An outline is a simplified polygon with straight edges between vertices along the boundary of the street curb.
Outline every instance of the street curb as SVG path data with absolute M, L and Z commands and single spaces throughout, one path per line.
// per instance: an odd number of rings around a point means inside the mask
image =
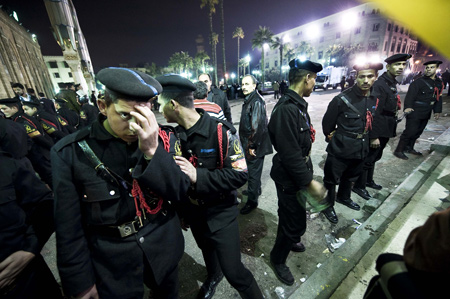
M 450 152 L 450 128 L 449 128 L 439 136 L 431 145 L 431 150 L 445 154 L 449 154 Z
M 290 297 L 306 299 L 308 298 L 315 299 L 329 298 L 349 273 L 374 244 L 385 231 L 388 226 L 410 200 L 438 165 L 445 158 L 446 154 L 437 151 L 433 151 L 393 192 L 383 203 L 342 246 L 337 249 L 331 257 L 326 260 Z

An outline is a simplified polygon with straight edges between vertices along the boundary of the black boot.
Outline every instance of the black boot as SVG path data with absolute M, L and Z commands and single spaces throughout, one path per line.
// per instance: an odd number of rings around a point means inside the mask
M 286 264 L 286 260 L 292 247 L 292 241 L 284 235 L 284 234 L 279 227 L 278 230 L 277 235 L 274 246 L 270 254 L 270 262 L 275 274 L 279 280 L 288 285 L 292 285 L 295 281 L 293 276 Z
M 374 167 L 373 167 L 369 169 L 368 168 L 367 175 L 366 186 L 372 188 L 372 189 L 381 190 L 382 188 L 382 186 L 375 183 L 373 177 L 374 171 Z
M 398 144 L 397 147 L 394 152 L 394 156 L 396 156 L 396 157 L 404 160 L 408 160 L 408 158 L 404 153 L 406 145 L 407 147 L 407 143 L 404 139 L 400 139 Z
M 252 283 L 249 288 L 244 291 L 239 291 L 241 298 L 246 299 L 263 299 L 264 297 L 257 283 L 253 277 L 253 279 Z
M 201 287 L 199 292 L 197 296 L 198 299 L 208 299 L 212 298 L 215 292 L 217 286 L 221 281 L 224 276 L 221 271 L 219 275 L 218 273 L 215 277 L 208 277 Z
M 329 204 L 330 202 L 330 207 L 322 211 L 322 214 L 333 224 L 339 223 L 338 222 L 338 218 L 335 212 L 334 207 L 335 200 L 336 196 L 336 186 L 332 184 L 326 183 L 324 183 L 324 187 L 328 190 L 327 197 Z
M 367 190 L 365 188 L 368 176 L 368 170 L 364 168 L 360 176 L 353 186 L 352 191 L 354 192 L 363 198 L 367 200 L 368 200 L 372 197 L 371 196 Z

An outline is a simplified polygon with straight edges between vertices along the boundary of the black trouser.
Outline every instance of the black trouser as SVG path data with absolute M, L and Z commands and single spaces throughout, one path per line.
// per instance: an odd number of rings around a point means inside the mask
M 297 198 L 297 194 L 296 190 L 284 188 L 281 184 L 276 183 L 277 194 L 278 198 L 278 215 L 279 217 L 277 233 L 275 243 L 270 255 L 272 260 L 276 264 L 285 264 L 288 255 L 294 243 L 300 242 L 302 236 L 306 230 L 306 209 L 305 211 L 306 199 L 304 196 L 300 195 L 300 202 Z
M 191 223 L 192 232 L 197 244 L 202 252 L 209 277 L 214 277 L 218 275 L 222 272 L 230 284 L 237 290 L 242 292 L 248 289 L 252 286 L 254 279 L 252 273 L 245 267 L 241 261 L 240 244 L 239 229 L 236 217 L 232 222 L 215 232 L 210 231 L 207 223 L 201 222 Z
M 342 159 L 335 156 L 331 154 L 328 154 L 324 167 L 324 186 L 329 190 L 334 189 L 336 185 L 339 185 L 337 196 L 338 198 L 343 200 L 350 199 L 351 195 L 352 182 L 355 182 L 361 174 L 364 164 L 364 160 L 360 159 Z M 331 196 L 329 196 L 329 202 L 334 206 L 334 198 Z
M 413 149 L 416 140 L 420 137 L 424 130 L 427 124 L 429 119 L 425 119 L 407 118 L 405 128 L 403 132 L 400 137 L 399 145 L 395 151 L 398 152 L 402 152 L 407 149 Z
M 279 91 L 278 90 L 274 90 L 274 99 L 279 99 Z
M 264 162 L 264 156 L 262 157 L 255 157 L 251 160 L 247 160 L 248 176 L 248 197 L 247 204 L 258 205 L 259 190 L 261 189 L 261 178 Z
M 152 298 L 178 298 L 179 287 L 179 283 L 178 266 L 174 268 L 172 272 L 165 275 L 163 280 L 158 284 L 156 281 L 150 265 L 146 259 L 144 259 L 144 281 L 147 287 L 151 289 Z
M 355 183 L 355 187 L 365 189 L 366 183 L 373 181 L 373 174 L 375 166 L 375 163 L 381 159 L 384 149 L 389 141 L 389 137 L 378 137 L 380 143 L 380 147 L 376 148 L 370 147 L 369 153 L 365 160 L 364 159 L 363 169 L 358 179 Z
M 53 275 L 42 256 L 38 253 L 33 259 L 24 269 L 11 286 L 1 289 L 0 290 L 0 297 L 5 299 L 36 298 L 56 298 L 54 299 L 62 298 L 62 294 L 60 288 Z

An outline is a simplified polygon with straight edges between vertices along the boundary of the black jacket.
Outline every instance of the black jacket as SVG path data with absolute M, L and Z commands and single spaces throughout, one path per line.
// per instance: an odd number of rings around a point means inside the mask
M 228 224 L 237 217 L 237 196 L 236 189 L 244 185 L 248 177 L 246 164 L 243 151 L 235 129 L 228 122 L 221 123 L 222 137 L 222 157 L 220 153 L 220 146 L 217 132 L 220 121 L 212 118 L 201 109 L 196 109 L 202 116 L 194 126 L 187 130 L 180 126 L 176 128 L 180 138 L 182 153 L 185 158 L 197 164 L 197 182 L 189 191 L 189 196 L 200 202 L 200 205 L 188 204 L 182 212 L 189 222 L 206 222 L 211 232 L 215 232 Z M 223 168 L 219 167 L 223 160 Z
M 55 214 L 58 267 L 62 283 L 67 295 L 74 295 L 101 281 L 103 277 L 114 275 L 116 270 L 127 274 L 125 279 L 115 282 L 127 287 L 127 279 L 132 280 L 136 278 L 145 261 L 149 263 L 157 283 L 176 267 L 183 253 L 184 240 L 180 228 L 178 218 L 168 202 L 176 203 L 185 200 L 190 183 L 188 178 L 175 163 L 172 155 L 165 150 L 161 142 L 153 158 L 147 163 L 138 147 L 138 141 L 129 144 L 109 134 L 100 121 L 95 121 L 92 125 L 62 139 L 52 149 L 52 156 L 55 202 Z M 105 236 L 97 230 L 109 226 L 117 226 L 136 219 L 135 203 L 130 190 L 130 184 L 126 187 L 109 182 L 99 177 L 77 142 L 85 139 L 96 155 L 108 168 L 131 184 L 134 177 L 146 195 L 151 192 L 162 197 L 164 204 L 162 210 L 154 216 L 147 214 L 152 219 L 137 234 L 122 238 L 118 236 Z
M 373 95 L 363 96 L 358 86 L 355 85 L 341 93 L 332 99 L 323 118 L 322 123 L 323 132 L 328 143 L 326 151 L 338 158 L 347 159 L 364 159 L 367 155 L 369 151 L 369 130 L 366 130 L 367 117 L 367 111 L 374 115 L 376 109 L 377 101 Z M 347 99 L 360 113 L 357 113 L 347 106 L 340 96 L 345 96 Z M 328 136 L 335 130 L 334 136 L 330 140 Z M 358 134 L 364 135 L 358 139 Z
M 27 156 L 28 152 L 31 148 L 31 140 L 26 133 L 25 129 L 22 125 L 11 120 L 0 117 L 0 150 L 9 153 L 13 158 L 17 159 L 21 159 Z
M 0 152 L 0 245 L 0 262 L 13 253 L 21 250 L 33 253 L 37 256 L 54 230 L 53 213 L 53 199 L 51 191 L 43 184 L 33 171 L 28 168 L 5 152 Z
M 51 137 L 55 143 L 67 135 L 67 133 L 63 131 L 60 123 L 56 115 L 52 115 L 42 109 L 37 111 L 33 116 L 34 117 L 39 121 L 42 127 L 43 131 Z
M 415 110 L 406 117 L 409 119 L 429 119 L 432 111 L 435 113 L 442 113 L 442 98 L 440 95 L 443 89 L 443 85 L 442 81 L 438 77 L 434 80 L 429 77 L 423 76 L 411 83 L 405 98 L 404 105 L 404 109 L 411 108 Z
M 312 145 L 311 132 L 311 121 L 307 111 L 308 103 L 295 92 L 288 88 L 273 109 L 268 128 L 271 141 L 277 153 L 273 156 L 273 163 L 270 175 L 275 182 L 295 191 L 306 188 L 313 178 L 313 169 L 311 161 L 309 157 Z
M 222 109 L 224 113 L 224 115 L 227 121 L 232 124 L 232 118 L 231 111 L 227 97 L 225 93 L 219 89 L 211 86 L 211 90 L 208 94 L 207 100 L 211 102 L 213 102 L 219 105 Z
M 75 132 L 77 129 L 79 125 L 80 121 L 79 115 L 72 110 L 66 107 L 65 104 L 61 104 L 60 103 L 61 107 L 57 112 L 58 118 L 62 127 L 63 131 L 64 131 L 69 134 Z
M 246 97 L 243 104 L 242 109 L 241 117 L 239 125 L 239 136 L 245 153 L 246 159 L 254 159 L 249 153 L 249 149 L 255 149 L 257 157 L 262 157 L 273 152 L 267 127 L 268 123 L 265 100 L 260 95 L 256 89 Z
M 80 128 L 85 127 L 91 124 L 98 118 L 99 110 L 96 106 L 92 105 L 86 103 L 82 105 L 80 113 L 80 122 L 79 126 Z
M 375 97 L 379 100 L 377 112 L 374 116 L 372 130 L 369 135 L 373 139 L 381 137 L 391 138 L 396 136 L 397 118 L 397 113 L 400 108 L 398 104 L 400 98 L 398 94 L 397 87 L 398 82 L 394 79 L 388 76 L 387 72 L 381 75 L 374 83 L 372 92 L 374 97 Z

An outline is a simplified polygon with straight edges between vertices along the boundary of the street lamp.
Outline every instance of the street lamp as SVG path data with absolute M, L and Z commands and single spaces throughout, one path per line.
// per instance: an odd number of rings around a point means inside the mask
M 287 65 L 283 65 L 282 67 L 282 71 L 285 75 L 284 74 L 285 80 L 287 80 L 287 72 L 289 71 L 290 67 Z
M 225 73 L 225 84 L 228 84 L 228 77 L 229 77 L 228 73 Z
M 231 73 L 232 82 L 234 85 L 234 80 L 236 76 L 235 73 Z
M 249 54 L 245 57 L 245 58 L 248 65 L 248 72 L 250 75 L 250 64 L 251 58 Z

